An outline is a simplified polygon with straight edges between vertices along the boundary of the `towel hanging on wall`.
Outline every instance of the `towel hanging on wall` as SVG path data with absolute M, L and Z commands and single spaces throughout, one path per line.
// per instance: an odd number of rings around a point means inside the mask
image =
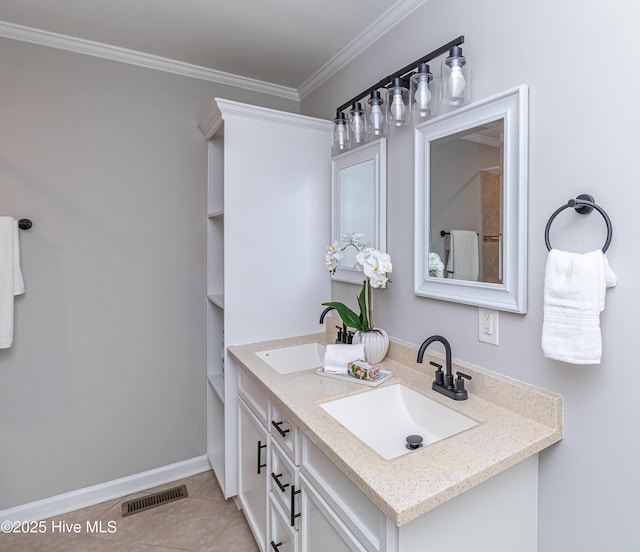
M 18 221 L 12 217 L 0 216 L 0 349 L 12 347 L 13 339 L 14 315 L 14 297 L 25 292 L 24 280 L 20 266 L 20 256 L 18 230 Z
M 587 253 L 573 253 L 552 249 L 549 254 L 545 269 L 544 292 L 544 315 L 542 333 L 542 346 L 545 357 L 573 364 L 599 364 L 601 360 L 602 346 L 600 323 L 600 312 L 604 310 L 606 288 L 616 286 L 617 278 L 611 269 L 606 256 L 601 249 Z
M 611 269 L 605 254 L 611 242 L 613 231 L 611 220 L 605 210 L 597 204 L 591 194 L 580 194 L 575 199 L 571 199 L 552 214 L 545 227 L 545 243 L 549 253 L 545 270 L 544 291 L 544 315 L 542 333 L 542 348 L 546 357 L 574 364 L 599 364 L 601 360 L 602 342 L 599 317 L 605 306 L 606 288 L 617 285 L 617 278 Z M 561 251 L 552 248 L 549 236 L 552 223 L 558 214 L 571 207 L 581 216 L 588 215 L 595 210 L 603 217 L 607 228 L 607 237 L 602 249 L 583 254 Z

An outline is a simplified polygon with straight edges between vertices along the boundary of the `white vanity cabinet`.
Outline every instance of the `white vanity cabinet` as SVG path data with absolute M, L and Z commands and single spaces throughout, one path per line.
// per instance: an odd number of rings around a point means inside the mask
M 324 255 L 330 230 L 330 172 L 331 122 L 216 98 L 199 126 L 207 141 L 208 162 L 207 211 L 207 452 L 210 463 L 226 499 L 238 493 L 237 398 L 237 367 L 226 351 L 226 346 L 290 337 L 304 333 L 316 333 L 319 329 L 318 318 L 322 303 L 331 297 L 331 282 L 325 268 Z
M 262 552 L 413 552 L 417 550 L 448 552 L 513 552 L 536 552 L 537 535 L 537 455 L 532 456 L 406 524 L 398 527 L 306 436 L 285 416 L 258 384 L 241 369 L 238 388 L 240 471 L 239 500 Z

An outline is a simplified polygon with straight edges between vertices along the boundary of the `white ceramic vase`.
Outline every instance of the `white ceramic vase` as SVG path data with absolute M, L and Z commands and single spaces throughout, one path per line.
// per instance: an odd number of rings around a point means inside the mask
M 374 330 L 368 332 L 358 331 L 355 332 L 352 343 L 357 344 L 364 344 L 365 356 L 365 360 L 370 363 L 376 364 L 382 361 L 385 357 L 388 351 L 389 345 L 389 338 L 387 332 L 379 328 L 374 328 Z

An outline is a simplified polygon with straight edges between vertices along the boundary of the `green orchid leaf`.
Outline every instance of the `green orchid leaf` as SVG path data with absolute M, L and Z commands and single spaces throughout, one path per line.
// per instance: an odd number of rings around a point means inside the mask
M 357 299 L 360 310 L 360 315 L 359 319 L 361 328 L 359 328 L 363 331 L 370 331 L 369 323 L 369 319 L 367 305 L 367 285 L 366 280 L 363 285 L 362 289 Z
M 338 302 L 328 302 L 321 304 L 324 306 L 328 306 L 334 308 L 338 313 L 344 324 L 349 327 L 358 330 L 362 330 L 360 319 L 358 315 L 352 310 L 342 303 Z

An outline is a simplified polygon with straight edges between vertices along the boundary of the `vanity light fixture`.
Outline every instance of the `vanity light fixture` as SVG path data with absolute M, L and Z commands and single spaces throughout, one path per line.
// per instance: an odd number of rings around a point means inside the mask
M 465 58 L 462 54 L 462 48 L 459 46 L 454 46 L 450 49 L 449 56 L 443 61 L 441 70 L 442 84 L 442 100 L 451 105 L 457 106 L 468 102 L 470 98 L 469 89 L 469 82 L 470 78 L 469 71 Z
M 410 98 L 412 109 L 413 120 L 417 122 L 425 120 L 432 113 L 432 99 L 433 95 L 431 89 L 431 85 L 433 78 L 432 74 L 427 63 L 421 63 L 418 68 L 417 72 L 411 76 L 411 83 Z
M 441 77 L 443 81 L 438 84 L 441 91 L 441 101 L 449 106 L 458 106 L 468 102 L 470 97 L 469 67 L 460 47 L 464 42 L 464 36 L 460 36 L 383 79 L 337 108 L 334 123 L 334 155 L 365 142 L 386 136 L 388 126 L 405 126 L 410 122 L 419 123 L 436 113 L 435 102 L 434 79 L 429 67 L 429 62 L 448 52 L 448 56 L 442 63 Z
M 372 141 L 386 136 L 386 120 L 385 107 L 386 89 L 372 91 L 367 103 L 368 106 L 367 111 L 369 123 L 369 136 Z
M 408 115 L 409 111 L 407 107 L 409 90 L 408 90 L 406 80 L 400 77 L 393 78 L 393 83 L 390 94 L 392 99 L 389 102 L 389 117 L 390 123 L 394 126 L 404 126 L 408 124 Z
M 366 114 L 360 102 L 354 102 L 350 111 L 350 125 L 352 145 L 355 146 L 365 143 L 367 136 Z
M 344 113 L 338 112 L 336 117 L 334 120 L 334 141 L 333 139 L 334 147 L 334 153 L 339 153 L 347 150 L 349 146 L 349 131 L 347 118 Z

